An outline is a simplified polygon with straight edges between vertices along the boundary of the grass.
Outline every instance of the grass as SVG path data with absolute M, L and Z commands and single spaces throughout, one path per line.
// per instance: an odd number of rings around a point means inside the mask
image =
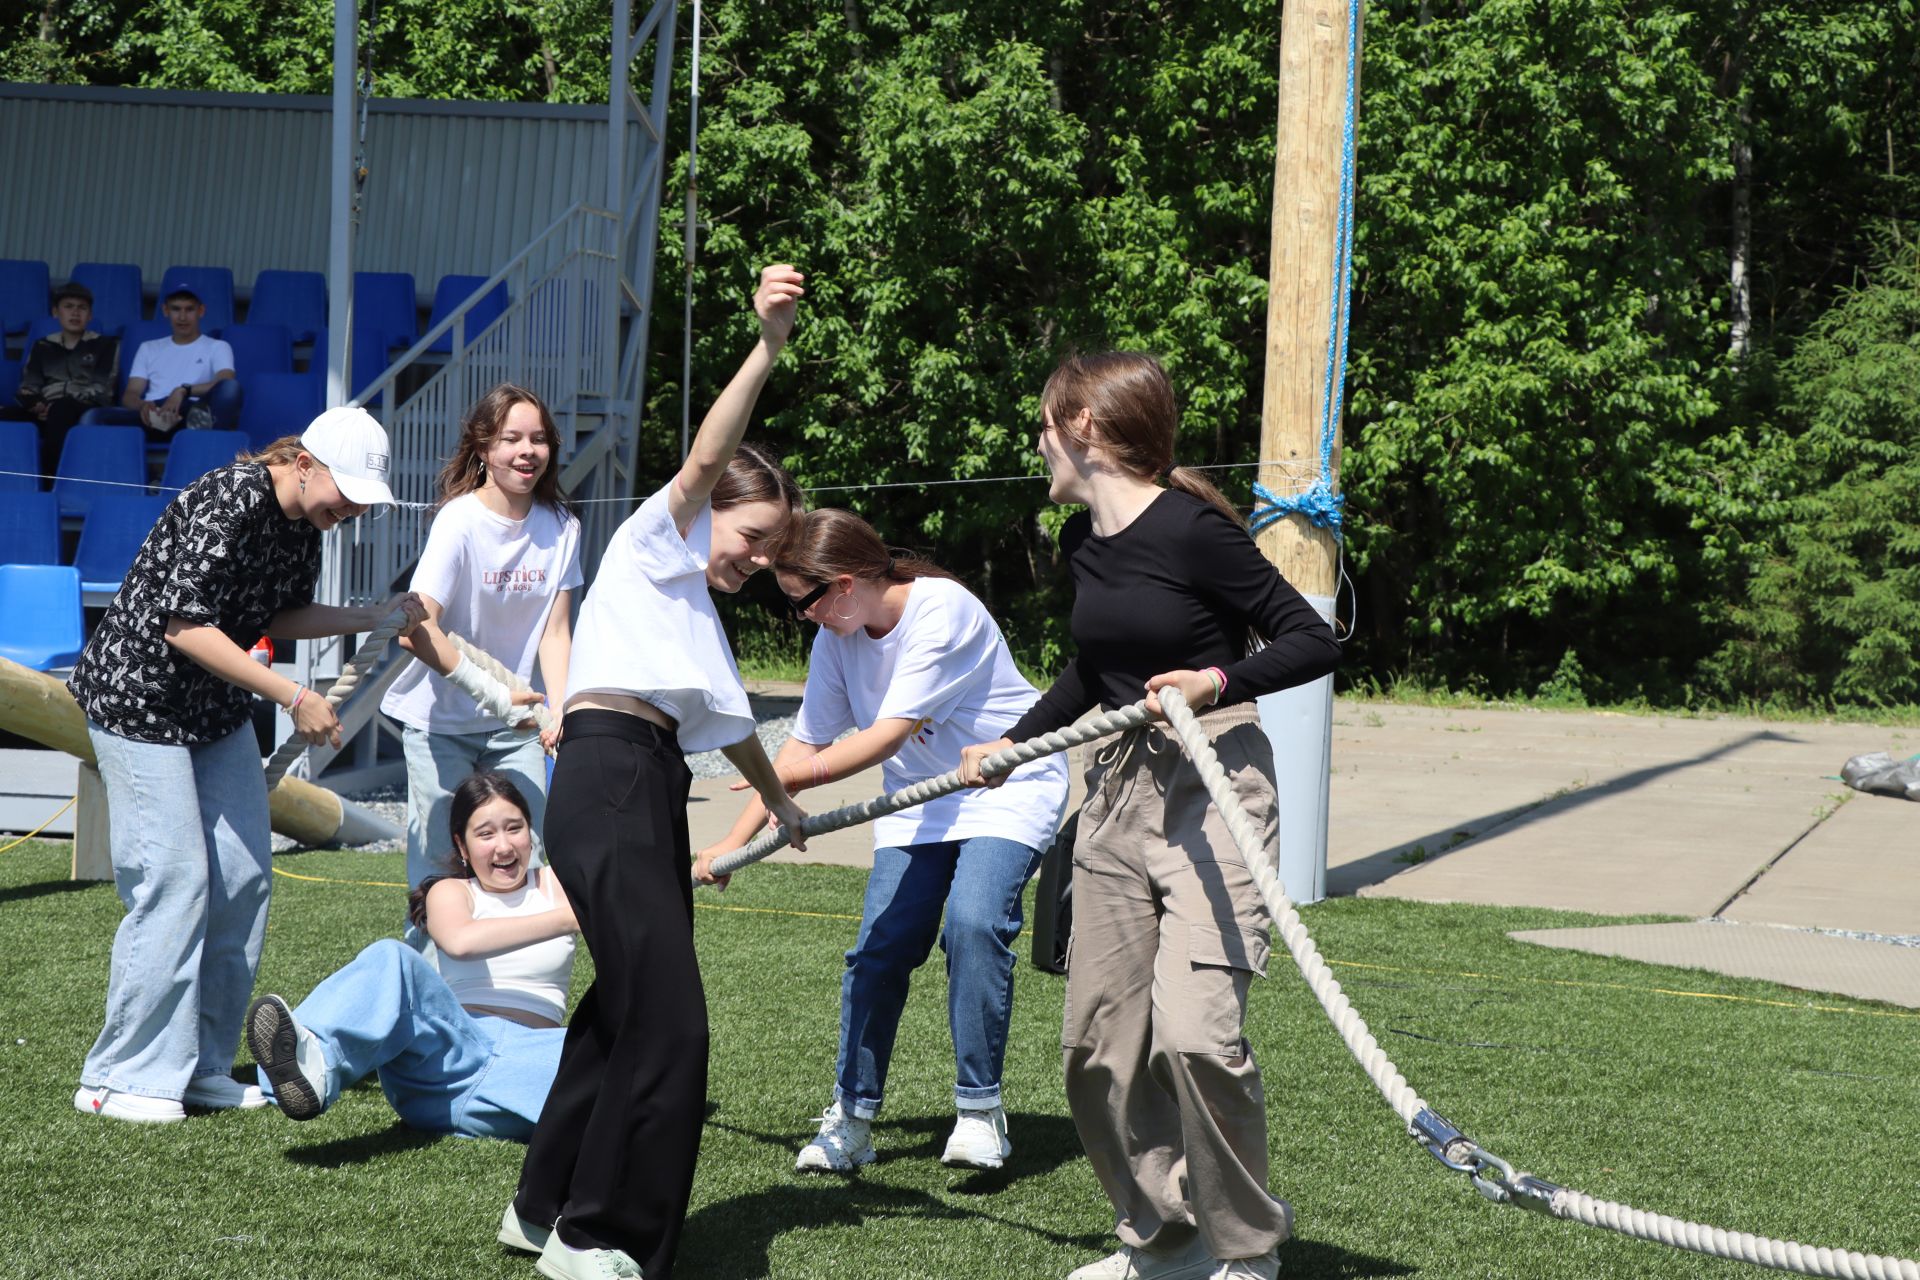
M 1726 1227 L 1891 1255 L 1920 1256 L 1911 1192 L 1920 1173 L 1919 1017 L 1884 1007 L 1515 943 L 1507 930 L 1595 922 L 1565 913 L 1346 899 L 1309 907 L 1306 922 L 1380 1041 L 1437 1110 L 1515 1165 L 1596 1195 Z M 0 1214 L 0 1275 L 95 1277 L 530 1277 L 530 1262 L 495 1245 L 492 1230 L 516 1180 L 522 1149 L 509 1143 L 432 1138 L 400 1127 L 371 1082 L 305 1126 L 269 1112 L 219 1114 L 153 1130 L 79 1117 L 68 1101 L 97 1024 L 118 904 L 110 886 L 66 883 L 66 845 L 37 842 L 0 857 L 0 926 L 12 956 L 0 1000 L 0 1090 L 10 1122 L 0 1136 L 0 1175 L 12 1192 Z M 840 975 L 863 879 L 848 869 L 759 865 L 722 896 L 703 896 L 698 928 L 715 1036 L 708 1123 L 678 1274 L 687 1278 L 1056 1277 L 1111 1247 L 1111 1217 L 1065 1115 L 1057 1045 L 1063 980 L 1021 964 L 1007 1080 L 1016 1155 L 1002 1174 L 957 1176 L 936 1161 L 948 1125 L 951 1069 L 940 966 L 923 969 L 913 994 L 876 1136 L 882 1159 L 855 1181 L 795 1176 L 789 1169 L 829 1088 Z M 1405 1137 L 1280 954 L 1271 980 L 1256 986 L 1249 1031 L 1265 1068 L 1274 1190 L 1295 1203 L 1300 1235 L 1282 1249 L 1284 1277 L 1721 1277 L 1746 1269 L 1487 1204 Z M 277 885 L 260 985 L 295 997 L 398 922 L 400 891 L 346 882 L 402 879 L 401 856 L 316 852 L 279 857 Z

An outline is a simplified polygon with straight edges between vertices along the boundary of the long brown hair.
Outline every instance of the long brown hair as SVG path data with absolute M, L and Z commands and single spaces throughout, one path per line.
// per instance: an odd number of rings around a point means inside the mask
M 741 442 L 711 493 L 709 501 L 713 511 L 721 511 L 751 502 L 770 501 L 784 503 L 793 514 L 805 510 L 804 498 L 794 479 L 766 448 L 754 442 Z
M 888 547 L 868 522 L 848 510 L 825 508 L 801 515 L 774 554 L 772 569 L 816 583 L 827 583 L 843 574 L 874 581 L 903 582 L 918 578 L 958 579 L 952 573 L 913 551 Z
M 437 506 L 482 487 L 487 479 L 485 456 L 504 427 L 511 409 L 522 403 L 534 406 L 551 453 L 546 467 L 534 484 L 533 499 L 561 512 L 572 512 L 571 501 L 558 485 L 560 439 L 551 413 L 537 393 L 515 384 L 501 383 L 492 388 L 471 406 L 463 417 L 459 441 L 438 477 L 439 496 Z
M 1159 361 L 1150 355 L 1131 351 L 1068 356 L 1055 370 L 1043 388 L 1042 406 L 1057 430 L 1084 448 L 1098 443 L 1116 463 L 1142 478 L 1159 478 L 1172 487 L 1211 504 L 1244 527 L 1245 519 L 1200 472 L 1174 464 L 1179 417 L 1172 385 Z M 1092 436 L 1077 435 L 1071 427 L 1083 410 L 1091 413 Z
M 517 808 L 528 823 L 532 823 L 530 807 L 523 794 L 510 778 L 499 772 L 481 771 L 468 775 L 452 790 L 449 811 L 449 825 L 453 848 L 452 857 L 440 873 L 427 876 L 410 892 L 408 900 L 408 919 L 418 929 L 426 928 L 426 897 L 429 890 L 438 881 L 449 878 L 474 879 L 474 873 L 465 855 L 465 831 L 474 811 L 494 798 L 504 798 Z

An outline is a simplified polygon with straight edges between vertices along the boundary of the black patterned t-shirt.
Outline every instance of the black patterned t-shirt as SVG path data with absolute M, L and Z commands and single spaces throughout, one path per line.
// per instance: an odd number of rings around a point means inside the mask
M 68 682 L 76 700 L 89 719 L 119 736 L 146 742 L 193 745 L 222 739 L 248 721 L 252 694 L 213 674 L 168 644 L 164 636 L 170 616 L 216 627 L 243 649 L 251 647 L 275 613 L 311 602 L 320 562 L 320 532 L 306 519 L 288 519 L 276 498 L 270 473 L 263 464 L 239 462 L 208 472 L 170 503 L 147 537 L 99 627 L 94 631 Z

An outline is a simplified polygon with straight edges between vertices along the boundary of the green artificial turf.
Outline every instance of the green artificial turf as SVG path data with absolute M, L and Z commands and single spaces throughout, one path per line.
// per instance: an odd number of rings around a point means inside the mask
M 1415 1087 L 1457 1126 L 1516 1165 L 1591 1194 L 1726 1227 L 1879 1253 L 1919 1256 L 1920 1017 L 1883 1007 L 1511 942 L 1508 929 L 1594 923 L 1592 916 L 1371 900 L 1320 903 L 1303 916 L 1357 1007 Z M 531 1277 L 531 1261 L 496 1245 L 492 1232 L 517 1179 L 520 1146 L 433 1137 L 401 1128 L 370 1081 L 314 1122 L 296 1125 L 273 1111 L 202 1116 L 153 1129 L 80 1116 L 69 1105 L 82 1058 L 98 1027 L 111 937 L 121 912 L 110 886 L 66 882 L 67 846 L 42 842 L 0 856 L 0 933 L 7 945 L 0 1006 L 1 1277 Z M 725 895 L 702 893 L 698 929 L 714 1032 L 709 1118 L 677 1274 L 689 1280 L 747 1277 L 1055 1277 L 1113 1247 L 1110 1215 L 1065 1114 L 1057 1045 L 1063 979 L 1021 963 L 1006 1079 L 1015 1155 L 1002 1173 L 961 1175 L 937 1163 L 950 1120 L 951 1061 L 939 964 L 918 976 L 875 1136 L 881 1159 L 854 1180 L 793 1174 L 790 1163 L 829 1096 L 843 949 L 852 941 L 863 879 L 856 870 L 762 865 L 742 873 Z M 1283 1277 L 1676 1277 L 1749 1275 L 1750 1269 L 1488 1204 L 1406 1138 L 1277 947 L 1271 981 L 1256 985 L 1249 1033 L 1265 1070 L 1274 1189 L 1297 1208 L 1298 1236 L 1282 1249 Z M 347 882 L 401 880 L 401 856 L 309 852 L 276 858 L 277 881 L 260 987 L 297 999 L 369 941 L 397 931 L 401 891 Z

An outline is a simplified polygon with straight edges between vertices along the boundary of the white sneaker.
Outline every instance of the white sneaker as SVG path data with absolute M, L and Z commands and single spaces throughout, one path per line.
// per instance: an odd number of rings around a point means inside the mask
M 156 1098 L 82 1086 L 76 1092 L 73 1100 L 75 1109 L 90 1115 L 100 1115 L 135 1123 L 160 1124 L 182 1121 L 187 1117 L 181 1103 L 170 1099 Z
M 1178 1255 L 1162 1255 L 1124 1245 L 1115 1253 L 1071 1272 L 1066 1280 L 1209 1280 L 1218 1265 L 1197 1237 Z
M 278 1106 L 289 1118 L 302 1121 L 313 1118 L 326 1109 L 328 1073 L 320 1040 L 314 1033 L 299 1025 L 285 1002 L 278 995 L 267 995 L 255 1001 L 249 1010 L 246 1027 L 248 1045 L 261 1072 L 273 1086 Z
M 987 1110 L 959 1109 L 956 1123 L 942 1155 L 942 1164 L 983 1169 L 999 1169 L 1012 1152 L 1005 1112 L 1001 1106 Z
M 612 1249 L 575 1249 L 561 1241 L 557 1228 L 549 1234 L 536 1262 L 536 1271 L 550 1280 L 644 1280 L 643 1271 L 631 1256 L 624 1251 Z
M 820 1118 L 820 1127 L 817 1136 L 799 1152 L 795 1165 L 796 1171 L 823 1171 L 848 1173 L 878 1157 L 870 1138 L 870 1122 L 846 1112 L 837 1099 Z
M 1279 1266 L 1276 1250 L 1256 1257 L 1220 1261 L 1208 1280 L 1276 1280 Z
M 503 1213 L 497 1237 L 500 1243 L 514 1249 L 527 1253 L 540 1254 L 551 1237 L 553 1229 L 523 1218 L 510 1200 Z
M 183 1105 L 215 1110 L 238 1109 L 256 1109 L 266 1106 L 268 1100 L 258 1086 L 245 1084 L 223 1075 L 196 1077 L 184 1091 Z

